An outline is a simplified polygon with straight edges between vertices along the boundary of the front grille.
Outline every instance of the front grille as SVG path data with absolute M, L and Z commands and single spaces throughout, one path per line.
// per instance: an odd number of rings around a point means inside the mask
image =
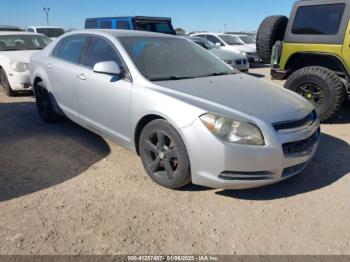
M 320 129 L 313 134 L 313 135 L 306 139 L 299 141 L 288 143 L 283 144 L 283 151 L 286 157 L 298 157 L 306 155 L 310 153 L 310 151 L 315 144 L 318 140 L 320 135 Z
M 286 130 L 290 130 L 304 127 L 311 126 L 317 119 L 317 114 L 315 110 L 305 117 L 305 118 L 298 120 L 291 121 L 281 122 L 273 124 L 273 128 L 274 127 L 276 131 Z
M 249 56 L 257 56 L 257 53 L 255 52 L 247 52 L 246 54 Z
M 246 65 L 247 63 L 247 59 L 236 59 L 235 62 L 237 65 Z

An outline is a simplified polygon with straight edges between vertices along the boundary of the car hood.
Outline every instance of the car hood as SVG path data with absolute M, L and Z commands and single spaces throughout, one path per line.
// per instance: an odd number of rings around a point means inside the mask
M 278 86 L 242 73 L 238 73 L 233 75 L 220 76 L 181 80 L 164 81 L 154 82 L 155 84 L 166 88 L 159 89 L 159 91 L 178 99 L 198 107 L 208 112 L 223 114 L 227 114 L 238 111 L 260 119 L 266 122 L 272 123 L 302 118 L 313 109 L 312 105 L 306 100 L 300 96 L 292 92 Z
M 221 49 L 213 48 L 214 49 L 210 49 L 209 51 L 218 57 L 223 60 L 229 60 L 242 59 L 246 57 L 242 55 L 242 54 L 237 51 L 233 51 Z
M 8 59 L 16 61 L 25 63 L 29 63 L 30 57 L 35 53 L 39 51 L 35 50 L 22 50 L 20 51 L 6 51 L 0 52 L 1 55 L 8 58 Z

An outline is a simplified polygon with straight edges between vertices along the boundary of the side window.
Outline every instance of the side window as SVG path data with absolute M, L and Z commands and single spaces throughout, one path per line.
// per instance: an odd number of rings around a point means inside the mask
M 195 35 L 195 37 L 198 37 L 206 39 L 206 35 Z
M 97 37 L 93 37 L 91 40 L 86 53 L 83 64 L 87 66 L 93 68 L 96 63 L 106 61 L 114 61 L 120 65 L 121 64 L 121 60 L 115 49 L 113 47 L 109 42 L 101 38 Z
M 29 28 L 28 27 L 27 32 L 33 32 L 35 31 L 31 28 Z
M 88 29 L 94 29 L 98 28 L 98 25 L 97 20 L 87 20 L 85 24 L 85 28 Z
M 213 43 L 216 44 L 216 43 L 220 43 L 222 45 L 221 41 L 215 36 L 211 35 L 207 35 L 207 40 L 208 40 Z
M 88 37 L 79 35 L 74 35 L 76 36 L 69 36 L 65 38 L 59 53 L 58 57 L 75 63 L 79 63 L 80 61 L 81 54 L 85 44 L 87 38 Z
M 112 24 L 111 20 L 102 20 L 104 21 L 100 21 L 100 28 L 103 29 L 110 29 L 112 28 Z
M 305 6 L 299 7 L 296 14 L 293 24 L 292 31 L 293 34 L 298 34 L 302 35 L 306 34 L 311 35 L 336 35 L 338 32 L 345 8 L 345 3 L 339 4 L 317 5 Z
M 124 29 L 129 30 L 131 29 L 130 24 L 130 22 L 126 20 L 117 20 L 116 23 L 116 28 L 119 29 Z
M 57 44 L 56 45 L 52 52 L 52 56 L 57 57 L 58 57 L 63 43 L 65 41 L 63 40 L 62 40 Z

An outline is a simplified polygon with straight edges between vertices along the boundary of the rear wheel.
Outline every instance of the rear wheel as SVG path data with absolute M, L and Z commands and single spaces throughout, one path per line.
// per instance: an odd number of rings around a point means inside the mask
M 277 41 L 283 41 L 285 33 L 288 22 L 288 18 L 284 16 L 270 16 L 265 18 L 261 24 L 258 30 L 257 37 L 257 51 L 260 58 L 264 63 L 270 63 L 271 61 L 272 48 Z
M 34 88 L 37 108 L 39 115 L 44 122 L 51 123 L 57 122 L 60 118 L 59 113 L 58 115 L 54 109 L 50 96 L 49 92 L 47 90 L 44 86 L 42 82 L 39 82 Z
M 337 113 L 343 104 L 345 97 L 345 88 L 343 83 L 336 73 L 326 68 L 314 66 L 303 68 L 295 72 L 290 76 L 284 87 L 301 95 L 314 105 L 319 114 L 322 121 L 329 119 Z
M 155 120 L 148 124 L 142 131 L 139 144 L 140 154 L 144 167 L 150 177 L 158 184 L 164 187 L 175 189 L 183 187 L 191 182 L 191 178 L 190 163 L 185 145 L 177 131 L 165 120 Z
M 10 85 L 6 74 L 4 70 L 1 67 L 0 72 L 0 83 L 1 85 L 4 89 L 7 95 L 10 96 L 10 97 L 15 95 L 16 93 L 17 92 L 13 91 Z

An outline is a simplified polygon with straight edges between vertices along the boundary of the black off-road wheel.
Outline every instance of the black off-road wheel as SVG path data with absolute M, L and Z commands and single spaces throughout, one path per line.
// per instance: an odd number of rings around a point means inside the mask
M 4 89 L 7 95 L 7 96 L 11 97 L 16 95 L 16 92 L 12 90 L 11 86 L 10 85 L 6 74 L 4 70 L 1 67 L 0 72 L 0 83 L 1 85 Z
M 329 69 L 322 67 L 312 66 L 303 68 L 293 73 L 288 79 L 285 85 L 286 88 L 299 94 L 305 98 L 314 105 L 320 116 L 321 121 L 326 121 L 335 115 L 343 105 L 345 97 L 345 86 L 337 74 Z
M 148 124 L 143 130 L 140 137 L 139 148 L 140 156 L 144 167 L 149 176 L 158 184 L 164 187 L 172 189 L 178 189 L 185 186 L 191 182 L 191 176 L 190 163 L 187 151 L 185 145 L 177 131 L 165 120 L 155 120 Z
M 54 108 L 49 93 L 41 81 L 40 83 L 36 84 L 34 88 L 34 93 L 35 93 L 37 109 L 40 117 L 44 122 L 49 123 L 53 123 L 57 122 L 60 118 L 59 113 L 58 115 Z
M 257 52 L 261 60 L 265 63 L 270 63 L 271 61 L 272 48 L 277 41 L 283 41 L 286 29 L 289 19 L 285 16 L 270 16 L 265 18 L 261 24 L 258 30 L 257 37 Z

